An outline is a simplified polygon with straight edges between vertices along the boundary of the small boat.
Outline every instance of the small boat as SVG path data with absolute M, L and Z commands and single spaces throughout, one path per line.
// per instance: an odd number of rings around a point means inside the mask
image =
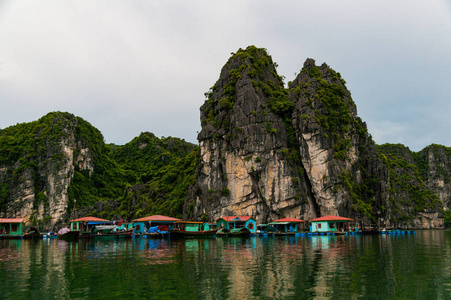
M 184 221 L 174 222 L 175 228 L 169 231 L 169 233 L 171 238 L 202 238 L 215 237 L 216 233 L 219 229 L 219 228 L 211 230 L 202 230 L 203 222 L 194 222 Z
M 63 228 L 59 230 L 57 234 L 59 240 L 60 239 L 68 241 L 74 241 L 78 240 L 80 232 L 78 231 L 73 231 L 68 228 Z
M 369 225 L 371 226 L 365 226 L 362 231 L 363 234 L 368 235 L 376 235 L 381 233 L 381 231 L 378 227 L 374 225 Z
M 223 228 L 219 228 L 219 229 L 216 233 L 217 236 L 220 237 L 227 237 L 229 232 L 229 229 Z
M 133 236 L 133 230 L 119 231 L 111 231 L 99 230 L 97 233 L 92 235 L 93 238 L 98 239 L 113 239 L 128 238 L 132 238 Z
M 36 227 L 32 227 L 28 228 L 24 236 L 23 235 L 23 239 L 41 239 L 43 236 Z

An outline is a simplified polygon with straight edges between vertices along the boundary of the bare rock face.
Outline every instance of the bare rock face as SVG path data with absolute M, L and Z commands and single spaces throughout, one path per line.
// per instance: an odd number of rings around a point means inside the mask
M 423 178 L 427 185 L 428 189 L 436 192 L 442 203 L 444 211 L 449 211 L 451 208 L 451 153 L 450 148 L 439 145 L 430 145 L 418 153 L 417 163 L 427 166 L 427 170 L 422 174 Z

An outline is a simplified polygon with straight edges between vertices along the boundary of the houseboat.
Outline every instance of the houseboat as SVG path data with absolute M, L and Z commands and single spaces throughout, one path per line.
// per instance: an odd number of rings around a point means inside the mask
M 256 221 L 253 217 L 249 216 L 224 216 L 216 219 L 216 226 L 220 231 L 220 232 L 229 236 L 247 236 L 251 234 L 255 234 L 257 228 Z
M 169 235 L 169 230 L 174 230 L 174 223 L 181 221 L 180 219 L 161 215 L 155 215 L 133 220 L 134 234 L 138 236 L 145 237 L 152 237 L 156 238 L 165 237 Z
M 326 216 L 310 220 L 311 224 L 310 231 L 314 233 L 325 234 L 344 234 L 347 232 L 351 231 L 351 227 L 353 219 L 337 216 Z
M 117 221 L 109 222 L 105 224 L 95 225 L 94 234 L 91 235 L 92 238 L 99 239 L 113 239 L 128 238 L 132 238 L 133 236 L 133 228 L 129 229 L 126 227 L 121 227 L 123 224 L 123 220 L 119 220 L 121 221 Z M 123 229 L 118 229 L 118 228 L 122 228 Z
M 24 234 L 24 223 L 22 218 L 0 218 L 0 239 L 22 239 Z
M 274 235 L 294 235 L 298 232 L 304 231 L 304 226 L 305 221 L 295 218 L 283 218 L 270 223 L 268 224 L 272 226 L 275 228 Z
M 104 219 L 93 217 L 88 217 L 90 216 L 87 217 L 79 218 L 71 221 L 70 230 L 71 231 L 78 231 L 83 238 L 91 238 L 96 232 L 96 228 L 94 228 L 98 225 L 104 225 L 110 221 Z

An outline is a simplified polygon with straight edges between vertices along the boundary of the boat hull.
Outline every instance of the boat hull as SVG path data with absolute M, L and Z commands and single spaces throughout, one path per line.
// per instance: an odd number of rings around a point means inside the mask
M 2 234 L 1 236 L 0 234 L 0 239 L 22 239 L 23 237 L 23 235 L 16 235 Z
M 99 234 L 95 234 L 90 237 L 92 237 L 96 239 L 113 239 L 132 238 L 133 236 L 133 231 L 129 231 L 123 232 L 124 231 L 120 231 L 116 232 Z
M 78 240 L 80 232 L 78 231 L 71 231 L 64 233 L 65 234 L 58 235 L 58 239 L 60 239 L 68 241 L 73 241 Z
M 43 235 L 38 233 L 34 234 L 27 234 L 23 236 L 23 239 L 42 239 Z

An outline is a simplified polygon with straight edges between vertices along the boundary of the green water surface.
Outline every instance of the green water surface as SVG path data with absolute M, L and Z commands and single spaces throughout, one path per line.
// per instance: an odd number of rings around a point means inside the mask
M 418 231 L 412 235 L 392 236 L 386 235 L 364 236 L 276 237 L 225 238 L 178 240 L 157 240 L 138 238 L 128 240 L 92 241 L 69 242 L 57 239 L 32 241 L 28 240 L 0 240 L 0 299 L 451 299 L 451 231 Z

